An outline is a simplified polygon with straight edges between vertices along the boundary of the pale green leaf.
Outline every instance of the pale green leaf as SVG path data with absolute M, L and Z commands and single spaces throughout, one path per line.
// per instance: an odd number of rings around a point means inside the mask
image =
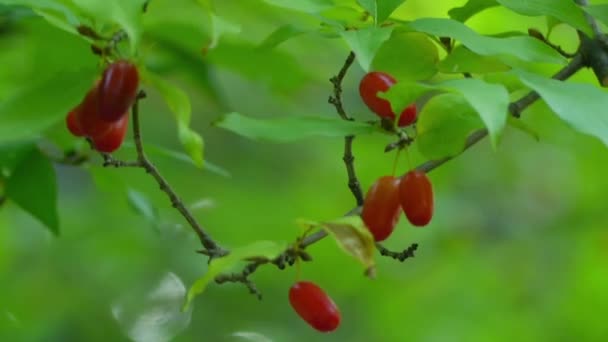
M 471 17 L 480 12 L 488 8 L 498 6 L 497 0 L 469 0 L 466 4 L 460 7 L 454 8 L 448 11 L 449 16 L 453 19 L 461 22 L 465 22 Z
M 289 9 L 303 12 L 312 14 L 314 13 L 318 13 L 326 9 L 333 7 L 333 3 L 329 0 L 264 0 L 265 2 L 275 6 Z
M 439 59 L 437 47 L 425 34 L 414 32 L 399 32 L 395 31 L 388 40 L 384 42 L 378 50 L 372 63 L 372 69 L 389 73 L 400 82 L 411 80 L 425 80 L 430 78 L 437 73 L 437 64 Z
M 490 56 L 483 56 L 475 53 L 461 45 L 457 45 L 438 65 L 439 71 L 445 73 L 453 73 L 457 74 L 464 73 L 481 74 L 505 71 L 510 70 L 510 67 L 502 62 L 498 58 Z
M 290 116 L 278 118 L 262 119 L 248 117 L 234 112 L 223 115 L 214 124 L 214 125 L 251 139 L 258 139 L 281 143 L 289 142 L 301 139 L 319 136 L 326 137 L 342 137 L 349 135 L 369 134 L 379 129 L 369 123 L 342 120 L 338 118 L 310 117 L 298 117 Z
M 363 28 L 365 29 L 343 31 L 341 34 L 344 40 L 346 41 L 350 48 L 355 54 L 358 62 L 364 71 L 369 71 L 371 63 L 377 52 L 385 41 L 388 40 L 394 27 L 373 27 Z
M 368 11 L 373 18 L 374 18 L 374 22 L 378 25 L 384 22 L 399 6 L 405 2 L 405 0 L 358 0 L 359 4 Z

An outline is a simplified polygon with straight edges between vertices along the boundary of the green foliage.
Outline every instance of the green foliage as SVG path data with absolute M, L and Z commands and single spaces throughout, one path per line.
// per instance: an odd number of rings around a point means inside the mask
M 358 0 L 362 7 L 364 7 L 371 15 L 377 25 L 383 23 L 399 6 L 405 2 L 405 0 Z
M 590 14 L 595 18 L 600 21 L 605 25 L 608 25 L 608 4 L 603 4 L 605 5 L 593 5 L 585 7 L 584 8 L 585 11 Z
M 341 34 L 344 39 L 348 44 L 350 48 L 355 54 L 357 56 L 357 60 L 361 67 L 365 71 L 369 71 L 373 59 L 377 52 L 386 40 L 387 41 L 391 35 L 393 28 L 391 27 L 372 27 L 374 26 L 358 30 L 351 30 L 343 31 Z
M 6 196 L 45 225 L 49 230 L 55 234 L 59 234 L 59 220 L 57 210 L 57 184 L 55 171 L 51 162 L 36 148 L 32 148 L 30 152 L 16 165 L 11 175 L 7 180 L 5 185 Z
M 418 80 L 425 80 L 430 78 L 437 73 L 438 52 L 436 46 L 426 35 L 418 33 L 410 32 L 394 31 L 389 39 L 385 41 L 376 53 L 372 63 L 372 69 L 386 72 L 390 74 L 399 81 Z
M 452 74 L 470 73 L 475 74 L 484 74 L 510 70 L 509 66 L 502 62 L 497 57 L 480 55 L 463 46 L 459 45 L 454 48 L 437 66 L 439 71 L 443 73 Z
M 466 4 L 461 7 L 451 9 L 448 13 L 452 19 L 462 22 L 466 21 L 471 17 L 480 12 L 484 10 L 498 5 L 497 0 L 468 0 Z
M 252 139 L 256 139 L 267 140 L 273 142 L 285 143 L 301 139 L 319 136 L 324 137 L 341 137 L 352 134 L 356 135 L 369 134 L 379 130 L 376 126 L 361 122 L 347 121 L 331 117 L 293 117 L 295 116 L 267 119 L 256 119 L 233 112 L 224 115 L 215 122 L 215 126 L 223 128 L 245 137 Z

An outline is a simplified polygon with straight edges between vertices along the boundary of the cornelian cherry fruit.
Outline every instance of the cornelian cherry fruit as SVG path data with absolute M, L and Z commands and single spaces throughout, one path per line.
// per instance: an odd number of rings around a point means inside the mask
M 322 332 L 329 332 L 333 331 L 339 326 L 341 319 L 341 315 L 339 309 L 333 301 L 320 287 L 313 283 L 308 281 L 299 281 L 292 286 L 289 291 L 289 300 L 292 307 L 300 317 L 315 329 Z
M 387 91 L 396 81 L 393 77 L 386 73 L 377 71 L 373 71 L 366 74 L 361 81 L 359 85 L 359 92 L 362 99 L 369 109 L 375 113 L 380 117 L 391 119 L 395 119 L 395 116 L 388 101 L 379 97 L 377 93 Z
M 414 103 L 410 105 L 404 110 L 399 118 L 398 125 L 399 127 L 403 127 L 408 126 L 412 124 L 416 121 L 417 117 L 417 108 L 415 103 Z
M 119 148 L 124 140 L 127 131 L 129 117 L 128 113 L 123 115 L 119 121 L 113 124 L 113 125 L 109 131 L 103 135 L 99 136 L 93 138 L 93 143 L 96 150 L 101 152 L 108 153 L 113 152 Z
M 99 109 L 101 119 L 108 122 L 115 122 L 119 121 L 135 100 L 139 84 L 139 75 L 135 65 L 125 60 L 119 60 L 109 65 L 105 70 L 102 77 L 99 88 Z
M 80 115 L 80 107 L 78 106 L 71 111 L 70 111 L 66 117 L 66 125 L 71 134 L 77 137 L 81 137 L 85 135 L 84 131 L 81 126 L 79 117 Z
M 400 179 L 392 176 L 383 176 L 377 180 L 367 192 L 364 202 L 361 216 L 364 222 L 374 237 L 375 241 L 382 241 L 389 237 L 398 222 L 401 211 L 399 196 Z
M 413 170 L 404 175 L 399 186 L 399 195 L 402 208 L 410 223 L 416 226 L 424 226 L 428 224 L 432 218 L 434 207 L 432 186 L 430 181 L 424 172 Z
M 82 102 L 79 106 L 79 111 L 78 120 L 83 131 L 86 136 L 93 138 L 106 134 L 113 126 L 113 122 L 107 122 L 101 119 L 99 109 L 99 88 L 96 84 L 87 94 Z

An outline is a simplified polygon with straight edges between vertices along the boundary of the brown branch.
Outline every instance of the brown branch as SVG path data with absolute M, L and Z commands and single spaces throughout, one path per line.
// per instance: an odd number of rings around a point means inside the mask
M 347 171 L 348 181 L 348 186 L 355 199 L 358 206 L 363 204 L 364 198 L 362 189 L 357 177 L 354 164 L 355 159 L 352 150 L 352 146 L 355 135 L 347 135 L 344 140 L 344 149 L 343 160 Z M 354 118 L 349 117 L 344 109 L 342 101 L 342 82 L 348 70 L 355 60 L 355 54 L 351 51 L 347 57 L 342 67 L 336 76 L 332 77 L 330 80 L 333 86 L 333 94 L 329 97 L 328 102 L 334 106 L 338 114 L 343 120 L 352 121 Z
M 595 18 L 583 10 L 584 15 L 592 30 L 596 38 L 597 38 L 603 35 Z M 586 0 L 574 0 L 581 6 L 588 6 L 588 1 Z

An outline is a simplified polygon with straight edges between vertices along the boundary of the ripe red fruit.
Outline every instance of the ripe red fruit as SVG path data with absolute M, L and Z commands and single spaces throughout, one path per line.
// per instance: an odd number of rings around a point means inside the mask
M 121 119 L 122 115 L 128 110 L 135 100 L 139 84 L 139 76 L 136 66 L 125 60 L 119 60 L 109 65 L 104 71 L 100 85 L 99 98 L 99 109 L 101 119 L 110 122 L 115 122 Z
M 80 126 L 86 136 L 93 138 L 106 134 L 114 125 L 112 122 L 107 122 L 101 119 L 99 109 L 99 88 L 96 84 L 87 94 L 84 99 L 78 107 L 80 112 L 78 116 Z
M 399 191 L 400 179 L 390 176 L 383 176 L 377 180 L 367 192 L 364 202 L 361 216 L 364 222 L 374 237 L 375 241 L 382 241 L 389 237 L 397 223 L 399 219 L 401 211 L 399 196 Z
M 408 126 L 414 123 L 417 117 L 417 108 L 415 103 L 409 105 L 402 113 L 399 119 L 398 124 L 399 127 L 403 127 Z
M 112 127 L 108 132 L 103 135 L 99 136 L 93 138 L 93 143 L 96 150 L 102 152 L 109 153 L 113 152 L 118 149 L 121 145 L 126 135 L 128 124 L 129 115 L 125 112 L 118 122 L 114 123 Z
M 361 81 L 359 85 L 359 89 L 360 95 L 363 101 L 368 107 L 371 110 L 379 116 L 390 119 L 394 119 L 395 116 L 388 101 L 377 96 L 377 92 L 383 92 L 389 89 L 397 81 L 387 73 L 375 71 L 366 74 Z
M 290 288 L 289 295 L 289 300 L 292 307 L 300 317 L 315 329 L 322 332 L 330 332 L 334 330 L 339 326 L 341 319 L 341 315 L 339 310 L 333 301 L 322 289 L 312 282 L 304 281 L 299 281 Z
M 80 116 L 80 105 L 75 108 L 71 110 L 66 117 L 66 125 L 68 129 L 72 134 L 73 135 L 77 137 L 80 137 L 85 135 L 84 131 L 81 126 L 80 121 L 79 114 Z
M 402 208 L 411 224 L 418 226 L 424 226 L 428 224 L 432 217 L 434 208 L 432 186 L 430 181 L 424 172 L 412 170 L 403 177 L 399 186 L 399 194 Z

